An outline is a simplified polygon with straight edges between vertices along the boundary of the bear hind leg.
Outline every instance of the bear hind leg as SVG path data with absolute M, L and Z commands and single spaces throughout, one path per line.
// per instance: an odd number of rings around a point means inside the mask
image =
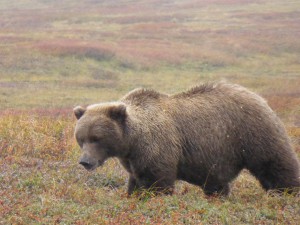
M 257 178 L 262 186 L 266 191 L 271 190 L 275 190 L 279 192 L 286 192 L 291 193 L 299 190 L 300 185 L 299 168 L 297 162 L 293 163 L 286 163 L 282 160 L 271 160 L 266 162 L 265 162 L 260 165 L 256 165 L 249 168 L 250 172 Z

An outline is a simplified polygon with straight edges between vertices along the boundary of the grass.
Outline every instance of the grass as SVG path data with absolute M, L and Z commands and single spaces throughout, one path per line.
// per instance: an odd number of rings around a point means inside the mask
M 245 170 L 232 185 L 232 194 L 227 198 L 207 198 L 199 188 L 183 182 L 177 182 L 175 195 L 169 196 L 159 196 L 153 197 L 150 192 L 144 194 L 143 198 L 132 197 L 128 198 L 126 194 L 127 174 L 116 160 L 110 160 L 96 172 L 92 173 L 86 171 L 77 164 L 80 153 L 73 137 L 74 118 L 66 112 L 44 111 L 43 112 L 25 113 L 20 114 L 11 112 L 1 115 L 0 129 L 1 145 L 1 160 L 0 193 L 2 197 L 0 204 L 0 223 L 19 224 L 101 224 L 105 223 L 114 224 L 206 224 L 210 223 L 215 224 L 296 224 L 299 219 L 300 202 L 298 197 L 286 195 L 277 195 L 273 196 L 264 192 L 256 180 Z M 299 130 L 290 129 L 291 134 L 295 133 L 299 139 Z
M 0 224 L 300 224 L 300 196 L 279 195 L 264 192 L 256 180 L 246 170 L 233 182 L 231 195 L 227 198 L 207 198 L 199 188 L 184 182 L 177 182 L 175 195 L 152 197 L 152 192 L 145 192 L 143 198 L 126 196 L 127 174 L 117 160 L 110 160 L 94 173 L 85 172 L 77 163 L 80 152 L 73 136 L 75 121 L 72 111 L 73 106 L 116 100 L 134 88 L 139 87 L 153 88 L 166 93 L 175 93 L 201 82 L 224 79 L 241 84 L 261 94 L 284 122 L 296 152 L 300 157 L 300 70 L 299 3 L 295 1 L 246 1 L 236 0 L 168 1 L 145 0 L 134 3 L 122 0 L 108 1 L 87 1 L 81 2 L 67 1 L 14 0 L 0 2 L 0 172 Z
M 31 110 L 27 111 L 14 109 L 16 110 L 8 110 L 0 115 L 0 146 L 1 150 L 0 157 L 1 172 L 0 181 L 0 193 L 2 197 L 0 203 L 0 223 L 8 224 L 117 224 L 209 224 L 298 224 L 300 205 L 299 197 L 270 195 L 263 191 L 256 180 L 245 171 L 239 177 L 233 184 L 232 193 L 229 197 L 224 199 L 214 198 L 207 198 L 199 188 L 183 182 L 176 182 L 176 193 L 172 196 L 163 196 L 151 197 L 151 193 L 146 193 L 143 199 L 135 197 L 127 198 L 126 193 L 127 174 L 116 160 L 110 160 L 95 173 L 90 173 L 81 168 L 77 163 L 80 152 L 73 136 L 75 119 L 68 110 Z M 288 127 L 289 134 L 294 141 L 295 148 L 299 152 L 299 120 L 298 114 L 294 114 L 294 126 Z M 293 114 L 289 111 L 286 124 L 288 124 Z M 278 110 L 284 112 L 280 102 Z M 275 101 L 273 107 L 277 106 Z M 276 93 L 280 93 L 277 89 Z

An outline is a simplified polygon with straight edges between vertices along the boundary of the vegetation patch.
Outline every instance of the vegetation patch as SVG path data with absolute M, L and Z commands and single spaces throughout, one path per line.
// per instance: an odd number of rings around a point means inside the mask
M 299 3 L 295 1 L 273 1 L 209 0 L 163 1 L 151 0 L 134 2 L 120 0 L 108 1 L 87 1 L 83 2 L 67 1 L 12 0 L 0 2 L 0 197 L 0 224 L 300 224 L 300 197 L 264 192 L 257 182 L 246 170 L 232 183 L 232 194 L 227 198 L 207 198 L 200 189 L 188 183 L 177 181 L 174 196 L 153 196 L 152 192 L 146 192 L 141 196 L 126 196 L 127 174 L 117 160 L 110 160 L 94 173 L 86 172 L 77 162 L 80 152 L 73 136 L 75 121 L 71 109 L 77 105 L 85 105 L 106 101 L 114 101 L 136 87 L 152 88 L 165 93 L 176 93 L 202 82 L 223 79 L 240 84 L 262 95 L 283 121 L 290 136 L 296 152 L 300 158 L 300 71 Z

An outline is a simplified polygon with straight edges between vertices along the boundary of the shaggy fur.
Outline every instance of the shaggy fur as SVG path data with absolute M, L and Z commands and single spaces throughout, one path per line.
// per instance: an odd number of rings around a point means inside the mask
M 118 102 L 92 105 L 85 109 L 78 107 L 73 110 L 78 119 L 75 134 L 79 144 L 84 151 L 80 163 L 88 169 L 93 169 L 100 165 L 109 157 L 118 157 L 122 164 L 130 174 L 128 193 L 131 194 L 135 189 L 144 188 L 152 188 L 159 191 L 164 190 L 171 194 L 176 179 L 184 180 L 201 187 L 207 195 L 216 194 L 228 195 L 229 191 L 229 184 L 239 173 L 243 168 L 247 169 L 258 179 L 265 190 L 274 189 L 282 191 L 286 189 L 293 191 L 300 187 L 300 169 L 296 154 L 292 149 L 283 124 L 262 98 L 241 86 L 220 82 L 195 87 L 185 92 L 174 95 L 165 95 L 152 90 L 136 89 L 126 95 Z

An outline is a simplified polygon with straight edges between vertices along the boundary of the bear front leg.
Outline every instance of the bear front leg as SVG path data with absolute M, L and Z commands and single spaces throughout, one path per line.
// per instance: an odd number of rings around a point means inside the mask
M 174 182 L 163 180 L 150 180 L 146 178 L 142 178 L 137 181 L 138 187 L 139 185 L 139 190 L 148 190 L 156 194 L 172 194 L 174 190 Z
M 131 175 L 130 175 L 128 184 L 128 188 L 127 191 L 128 195 L 132 195 L 133 192 L 138 189 L 138 187 L 136 179 Z
M 207 184 L 202 187 L 204 192 L 207 196 L 223 196 L 225 197 L 229 195 L 230 189 L 229 184 L 223 184 L 223 185 L 216 183 L 212 184 Z
M 144 170 L 143 172 L 139 173 L 136 180 L 136 184 L 139 188 L 140 189 L 144 189 L 149 190 L 155 193 L 156 194 L 162 193 L 163 194 L 172 194 L 174 190 L 174 185 L 176 178 L 176 177 L 169 174 L 167 175 L 169 176 L 159 173 L 154 173 L 148 170 Z

